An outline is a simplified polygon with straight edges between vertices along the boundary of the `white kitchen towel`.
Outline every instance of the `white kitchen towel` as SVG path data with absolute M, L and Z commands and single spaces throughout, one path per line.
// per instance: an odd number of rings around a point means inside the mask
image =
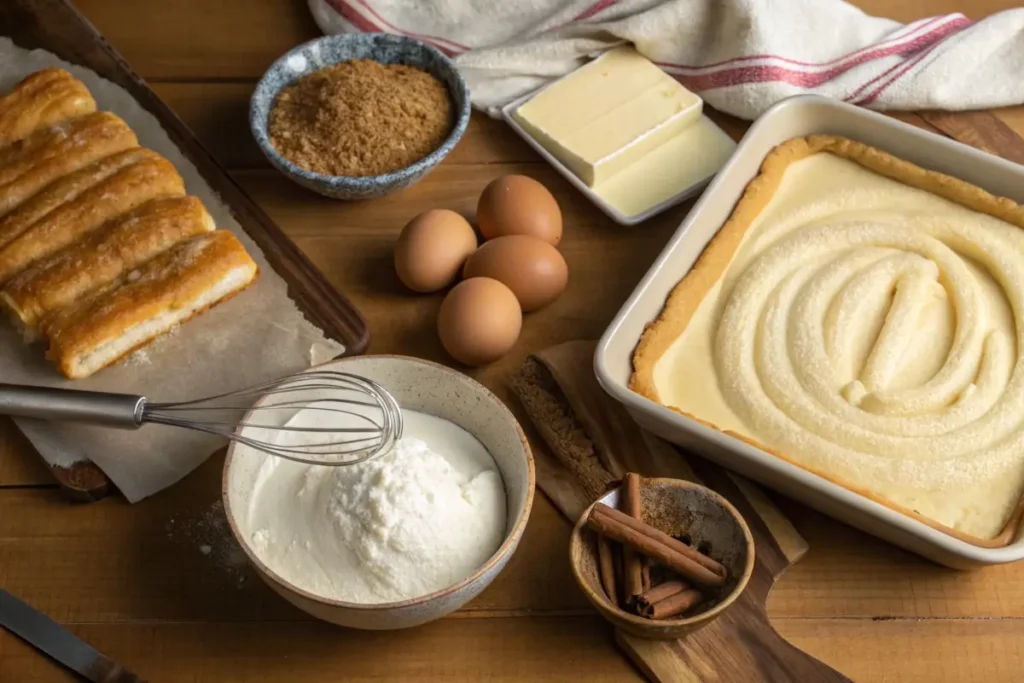
M 431 44 L 453 57 L 470 86 L 474 105 L 496 116 L 499 107 L 582 64 L 587 57 L 627 42 L 717 109 L 750 120 L 778 101 L 795 94 L 814 93 L 877 109 L 973 109 L 1023 103 L 1024 94 L 1024 9 L 1008 10 L 974 22 L 960 14 L 937 16 L 906 25 L 868 15 L 841 0 L 504 0 L 308 0 L 314 18 L 325 33 L 384 32 L 410 36 Z

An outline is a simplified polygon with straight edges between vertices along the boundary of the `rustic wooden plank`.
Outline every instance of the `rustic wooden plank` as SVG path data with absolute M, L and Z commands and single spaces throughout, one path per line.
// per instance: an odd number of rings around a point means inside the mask
M 232 174 L 238 181 L 282 227 L 293 238 L 311 235 L 332 236 L 343 239 L 362 238 L 381 231 L 399 231 L 407 221 L 422 211 L 433 208 L 450 208 L 474 220 L 478 196 L 489 181 L 505 174 L 525 174 L 537 179 L 553 193 L 562 210 L 567 239 L 580 227 L 590 228 L 584 233 L 597 238 L 643 240 L 652 232 L 667 238 L 679 224 L 692 202 L 675 207 L 640 226 L 618 226 L 547 164 L 519 163 L 476 165 L 459 165 L 443 163 L 421 181 L 410 187 L 374 200 L 344 202 L 323 197 L 285 179 L 275 171 L 240 171 Z
M 347 630 L 320 622 L 203 624 L 92 624 L 71 626 L 73 631 L 148 681 L 164 683 L 277 683 L 281 681 L 370 683 L 381 681 L 383 671 L 389 680 L 433 682 L 464 681 L 531 681 L 556 683 L 584 677 L 591 683 L 641 681 L 640 675 L 612 647 L 609 627 L 596 617 L 542 618 L 445 620 L 407 631 L 373 632 Z M 0 630 L 0 681 L 71 681 L 57 666 Z
M 1013 0 L 974 0 L 969 3 L 959 0 L 852 0 L 850 4 L 859 7 L 867 13 L 892 19 L 903 22 L 908 22 L 931 16 L 953 13 L 962 13 L 973 19 L 980 19 L 1000 11 L 1015 8 L 1019 5 Z
M 992 110 L 993 114 L 1016 133 L 1019 136 L 1024 137 L 1024 106 L 1012 106 Z
M 248 111 L 253 83 L 215 83 L 153 83 L 153 89 L 183 120 L 220 163 L 231 169 L 271 168 L 253 140 L 249 130 Z M 523 141 L 502 121 L 492 119 L 481 113 L 474 113 L 464 137 L 446 159 L 445 164 L 532 162 L 543 163 L 538 154 Z
M 196 683 L 265 682 L 300 680 L 312 683 L 342 680 L 358 683 L 382 680 L 381 671 L 387 671 L 388 680 L 451 681 L 637 681 L 642 679 L 611 646 L 610 629 L 595 617 L 504 619 L 450 619 L 407 631 L 378 633 L 345 630 L 314 622 L 168 624 L 164 623 L 71 625 L 71 630 L 151 681 Z M 776 624 L 781 634 L 858 681 L 898 681 L 902 683 L 991 683 L 1017 681 L 1024 664 L 1024 623 L 1020 620 L 953 620 L 779 619 Z M 0 681 L 73 681 L 54 664 L 8 634 L 0 630 Z
M 785 638 L 846 674 L 855 681 L 914 683 L 990 683 L 1019 681 L 1024 665 L 1024 620 L 941 619 L 880 621 L 868 619 L 776 619 L 775 626 Z
M 47 467 L 27 440 L 8 418 L 0 418 L 0 486 L 56 485 Z
M 930 124 L 954 139 L 974 147 L 1017 163 L 1024 163 L 1024 140 L 996 115 L 987 111 L 963 112 L 930 112 L 920 112 L 921 117 Z
M 769 614 L 775 619 L 791 617 L 1024 617 L 1024 563 L 994 566 L 969 572 L 950 570 L 830 519 L 799 504 L 773 495 L 783 512 L 794 524 L 812 549 L 778 581 L 768 601 Z
M 935 134 L 946 137 L 946 134 L 931 124 L 923 118 L 918 113 L 893 111 L 894 112 L 884 112 L 890 117 L 901 121 Z
M 55 489 L 0 489 L 0 585 L 62 622 L 167 621 L 305 620 L 310 618 L 286 603 L 261 582 L 230 534 L 220 503 L 221 456 L 215 456 L 182 482 L 134 507 L 114 498 L 85 506 L 66 503 Z M 492 585 L 467 607 L 466 611 L 491 615 L 530 612 L 590 612 L 587 601 L 577 588 L 566 559 L 570 524 L 543 497 L 538 495 L 519 551 Z
M 250 3 L 239 0 L 222 0 L 214 3 L 203 0 L 178 0 L 172 3 L 138 2 L 134 0 L 78 0 L 75 4 L 123 55 L 132 66 L 147 79 L 257 79 L 274 60 L 296 45 L 320 35 L 305 2 L 278 0 Z

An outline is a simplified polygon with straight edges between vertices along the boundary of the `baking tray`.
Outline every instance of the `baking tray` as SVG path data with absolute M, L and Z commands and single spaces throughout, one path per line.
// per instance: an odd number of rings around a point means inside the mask
M 752 446 L 691 420 L 628 390 L 633 351 L 646 325 L 657 317 L 674 285 L 686 274 L 725 221 L 769 150 L 788 139 L 818 133 L 841 135 L 875 146 L 916 164 L 963 179 L 996 194 L 1024 203 L 1024 167 L 882 115 L 817 96 L 796 96 L 774 106 L 752 126 L 733 155 L 686 218 L 603 335 L 595 355 L 595 372 L 604 389 L 623 404 L 643 427 L 862 530 L 945 565 L 958 568 L 1010 562 L 1024 558 L 1024 538 L 1019 536 L 1007 546 L 989 549 L 963 541 Z
M 346 297 L 337 291 L 287 236 L 245 193 L 168 106 L 164 104 L 95 28 L 72 6 L 63 0 L 3 0 L 0 4 L 0 35 L 8 36 L 23 48 L 42 48 L 68 61 L 88 68 L 123 87 L 147 110 L 158 119 L 170 138 L 229 207 L 244 230 L 259 245 L 271 267 L 287 282 L 289 295 L 308 319 L 322 329 L 325 335 L 343 344 L 347 355 L 362 353 L 368 344 L 369 334 L 363 319 Z M 82 462 L 67 468 L 52 468 L 55 477 L 68 494 L 79 500 L 96 500 L 113 488 L 111 483 L 96 466 Z

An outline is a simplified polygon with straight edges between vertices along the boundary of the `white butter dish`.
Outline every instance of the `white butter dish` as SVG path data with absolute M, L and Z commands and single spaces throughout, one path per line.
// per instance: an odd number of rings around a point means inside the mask
M 621 402 L 642 427 L 862 530 L 945 565 L 960 568 L 1024 560 L 1024 538 L 1019 535 L 1006 546 L 988 547 L 963 540 L 842 486 L 636 394 L 629 389 L 633 352 L 646 325 L 657 317 L 674 286 L 685 276 L 726 220 L 766 156 L 774 147 L 792 138 L 821 133 L 847 137 L 876 147 L 915 164 L 960 178 L 994 194 L 1024 202 L 1024 167 L 867 110 L 816 96 L 794 96 L 774 106 L 750 128 L 732 158 L 690 212 L 604 334 L 596 350 L 595 372 L 604 390 Z
M 692 125 L 702 114 L 703 102 L 699 96 L 685 88 L 663 70 L 627 45 L 607 52 L 539 91 L 512 112 L 513 117 L 552 154 L 591 187 L 599 187 L 622 170 L 640 160 Z
M 502 108 L 502 116 L 511 127 L 561 174 L 613 220 L 624 225 L 637 224 L 699 193 L 728 159 L 736 147 L 732 139 L 704 114 L 689 125 L 666 140 L 658 139 L 659 144 L 636 161 L 603 180 L 595 189 L 547 149 L 516 116 L 516 112 L 538 94 L 539 89 Z M 559 83 L 561 79 L 545 87 L 549 88 Z M 598 63 L 599 59 L 581 68 Z M 634 182 L 643 177 L 643 183 Z

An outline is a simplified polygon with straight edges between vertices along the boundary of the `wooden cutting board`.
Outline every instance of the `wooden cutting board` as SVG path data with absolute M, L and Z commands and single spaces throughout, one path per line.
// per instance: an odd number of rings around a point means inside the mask
M 621 405 L 603 393 L 592 372 L 593 342 L 570 342 L 534 355 L 544 370 L 529 362 L 511 383 L 542 439 L 548 449 L 534 447 L 538 485 L 573 523 L 604 487 L 627 471 L 700 482 L 729 499 L 747 522 L 755 541 L 755 566 L 746 590 L 717 620 L 683 639 L 672 641 L 648 640 L 617 631 L 617 642 L 651 681 L 662 683 L 716 681 L 727 683 L 805 683 L 849 681 L 846 677 L 785 641 L 773 628 L 767 614 L 766 601 L 776 579 L 807 552 L 808 546 L 789 521 L 755 485 L 704 459 L 687 454 L 641 430 Z
M 719 466 L 697 457 L 686 457 L 695 477 L 689 477 L 719 492 L 733 504 L 747 522 L 755 541 L 756 562 L 753 574 L 747 588 L 737 601 L 717 619 L 701 630 L 679 641 L 659 641 L 644 639 L 616 630 L 616 640 L 649 679 L 661 683 L 679 683 L 751 681 L 770 683 L 822 683 L 846 681 L 850 679 L 787 642 L 771 626 L 766 606 L 768 596 L 776 580 L 808 551 L 808 545 L 792 525 L 756 486 L 727 472 Z
M 321 328 L 326 336 L 344 344 L 347 355 L 362 353 L 368 344 L 369 334 L 362 317 L 344 295 L 338 292 L 288 237 L 244 192 L 170 108 L 166 106 L 105 39 L 74 7 L 64 0 L 3 0 L 0 4 L 0 35 L 9 37 L 21 47 L 45 49 L 68 61 L 88 68 L 127 89 L 138 102 L 158 119 L 172 140 L 231 209 L 242 228 L 258 244 L 271 266 L 287 283 L 290 296 L 309 320 Z M 98 500 L 115 488 L 101 470 L 88 461 L 65 467 L 50 467 L 67 496 L 79 501 Z

